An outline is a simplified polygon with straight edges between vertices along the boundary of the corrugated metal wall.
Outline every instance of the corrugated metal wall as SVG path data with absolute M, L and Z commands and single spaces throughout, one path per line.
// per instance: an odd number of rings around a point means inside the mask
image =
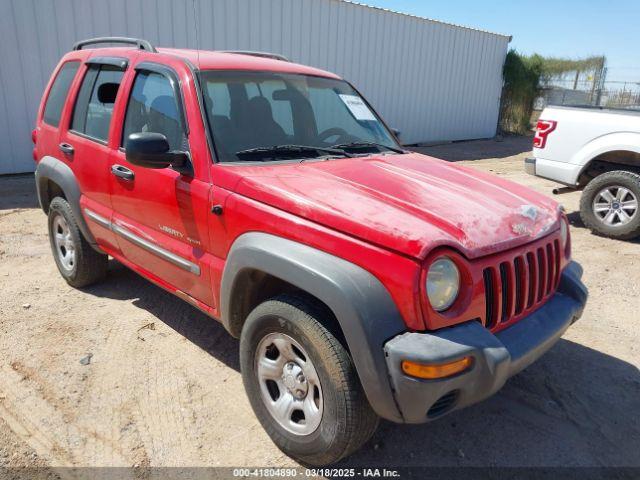
M 0 167 L 0 174 L 33 171 L 30 136 L 43 88 L 60 57 L 79 39 L 109 35 L 143 37 L 157 45 L 209 49 L 242 49 L 271 51 L 284 54 L 294 61 L 333 71 L 353 82 L 391 126 L 401 129 L 404 143 L 490 137 L 495 134 L 501 88 L 501 72 L 509 37 L 386 11 L 339 0 L 0 0 Z

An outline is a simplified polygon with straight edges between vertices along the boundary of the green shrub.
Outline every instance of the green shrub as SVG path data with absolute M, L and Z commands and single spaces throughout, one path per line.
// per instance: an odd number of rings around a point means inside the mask
M 522 56 L 512 49 L 507 54 L 503 70 L 504 85 L 503 89 L 501 111 L 501 127 L 503 131 L 522 134 L 528 131 L 533 101 L 537 95 L 540 81 L 543 71 L 543 59 L 540 55 Z
M 583 59 L 568 59 L 553 57 L 543 57 L 537 54 L 528 56 L 522 55 L 511 49 L 507 54 L 503 69 L 503 75 L 504 83 L 501 101 L 500 124 L 500 129 L 505 132 L 524 134 L 530 129 L 530 121 L 534 99 L 539 95 L 541 84 L 549 81 L 554 78 L 564 78 L 568 73 L 592 72 L 596 75 L 601 75 L 606 61 L 605 56 L 594 56 Z

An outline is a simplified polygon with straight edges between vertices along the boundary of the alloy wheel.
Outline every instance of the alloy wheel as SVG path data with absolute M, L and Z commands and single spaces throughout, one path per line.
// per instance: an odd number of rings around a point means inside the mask
M 596 194 L 593 203 L 593 212 L 597 219 L 608 226 L 617 227 L 627 225 L 637 215 L 639 206 L 638 200 L 632 191 L 627 188 L 620 186 L 608 186 Z

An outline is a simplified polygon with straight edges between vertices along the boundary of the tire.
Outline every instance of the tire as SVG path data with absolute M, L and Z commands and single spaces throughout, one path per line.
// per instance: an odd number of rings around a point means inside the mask
M 75 217 L 67 201 L 59 196 L 51 200 L 48 216 L 48 227 L 50 243 L 55 262 L 61 275 L 69 285 L 78 288 L 86 287 L 97 282 L 105 277 L 108 265 L 108 256 L 100 253 L 93 249 L 79 230 Z
M 255 414 L 265 430 L 277 446 L 286 454 L 307 465 L 314 466 L 329 465 L 351 454 L 368 441 L 377 428 L 378 418 L 368 402 L 349 354 L 339 341 L 320 321 L 328 319 L 325 311 L 313 301 L 300 296 L 282 295 L 261 304 L 250 313 L 243 327 L 240 342 L 240 361 L 244 386 Z M 292 353 L 296 360 L 287 363 L 305 367 L 303 378 L 307 385 L 304 400 L 297 399 L 298 403 L 313 402 L 317 409 L 311 407 L 282 416 L 286 421 L 276 419 L 266 402 L 278 400 L 286 401 L 286 396 L 292 396 L 283 376 L 280 383 L 260 377 L 262 371 L 258 364 L 263 352 L 268 356 L 269 352 L 277 375 L 281 364 L 286 369 L 287 352 Z M 286 349 L 287 340 L 293 346 Z M 294 433 L 290 428 L 301 429 Z
M 627 240 L 640 236 L 640 175 L 627 171 L 611 171 L 598 176 L 587 185 L 583 192 L 580 203 L 580 213 L 583 223 L 595 233 L 614 239 Z

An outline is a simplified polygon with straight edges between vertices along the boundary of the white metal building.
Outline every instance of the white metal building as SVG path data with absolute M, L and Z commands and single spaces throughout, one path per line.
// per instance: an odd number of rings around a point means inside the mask
M 0 170 L 0 174 L 33 171 L 30 135 L 43 89 L 58 60 L 79 39 L 101 36 L 127 36 L 144 38 L 159 46 L 210 49 L 261 50 L 284 54 L 293 61 L 311 65 L 337 73 L 353 83 L 381 114 L 388 124 L 401 130 L 404 143 L 493 137 L 496 130 L 502 82 L 502 68 L 510 37 L 503 35 L 388 11 L 342 0 L 0 0 Z

